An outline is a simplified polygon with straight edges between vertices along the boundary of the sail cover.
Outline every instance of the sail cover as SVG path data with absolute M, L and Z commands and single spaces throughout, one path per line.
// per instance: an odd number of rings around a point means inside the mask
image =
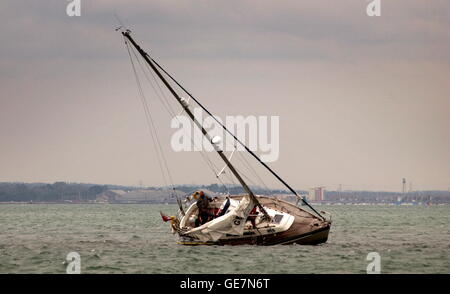
M 183 235 L 194 237 L 204 242 L 211 241 L 216 241 L 228 235 L 236 235 L 240 236 L 243 235 L 244 227 L 248 216 L 251 210 L 255 207 L 256 203 L 249 195 L 245 195 L 234 209 L 230 209 L 228 213 L 209 222 L 203 225 L 185 232 Z

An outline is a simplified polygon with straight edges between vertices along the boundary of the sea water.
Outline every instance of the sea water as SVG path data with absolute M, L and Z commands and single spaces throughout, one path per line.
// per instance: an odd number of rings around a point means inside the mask
M 67 262 L 66 257 L 71 252 L 77 252 L 80 256 L 81 273 L 318 273 L 365 273 L 370 260 L 365 259 L 370 252 L 376 252 L 380 255 L 381 273 L 450 273 L 450 206 L 390 206 L 374 205 L 366 206 L 338 205 L 320 206 L 334 215 L 328 242 L 319 246 L 280 245 L 268 247 L 258 246 L 204 246 L 190 247 L 176 244 L 177 238 L 170 231 L 169 225 L 161 221 L 159 210 L 172 215 L 178 209 L 173 205 L 85 204 L 1 204 L 0 209 L 0 273 L 66 273 Z

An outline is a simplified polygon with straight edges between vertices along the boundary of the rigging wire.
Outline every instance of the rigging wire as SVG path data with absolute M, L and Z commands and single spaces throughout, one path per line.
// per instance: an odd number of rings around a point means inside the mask
M 132 48 L 132 50 L 144 75 L 154 91 L 157 97 L 163 106 L 169 114 L 171 117 L 175 117 L 175 112 L 168 101 L 168 100 L 161 88 L 148 64 L 147 63 L 144 67 L 142 64 L 136 53 L 134 48 Z M 148 70 L 152 76 L 153 79 L 159 90 L 159 93 L 156 89 L 156 88 L 153 83 L 150 79 L 147 73 Z M 143 68 L 146 67 L 147 71 Z
M 131 42 L 136 49 L 152 68 L 153 70 L 178 102 L 181 104 L 191 118 L 200 128 L 202 132 L 205 136 L 209 138 L 206 130 L 201 126 L 187 107 L 183 102 L 181 98 L 159 71 L 156 67 L 150 60 L 151 59 L 145 51 L 141 49 L 130 35 L 130 31 L 128 29 L 126 32 L 122 32 L 122 35 Z M 246 191 L 249 195 L 251 199 L 260 209 L 264 213 L 264 217 L 269 220 L 271 220 L 271 218 L 256 198 L 255 196 L 240 176 L 240 175 L 229 162 L 225 156 L 220 150 L 216 150 L 219 155 L 228 165 L 233 174 L 239 181 L 242 186 Z M 209 113 L 207 109 L 202 108 L 208 113 Z M 239 142 L 240 142 L 235 136 L 233 137 Z M 181 84 L 179 88 L 183 88 Z M 222 125 L 225 130 L 227 129 Z M 247 147 L 246 150 L 250 150 Z M 252 155 L 256 155 L 252 153 Z M 259 159 L 258 157 L 255 158 Z
M 149 65 L 147 63 L 146 68 L 150 73 L 160 92 L 158 93 L 150 80 L 146 74 L 147 79 L 152 85 L 152 87 L 163 105 L 165 104 L 163 101 L 167 103 L 166 111 L 167 110 L 170 116 L 174 118 L 181 124 L 179 120 L 177 115 L 175 115 L 175 112 L 168 101 L 167 97 L 162 89 L 155 76 Z M 211 159 L 210 159 L 205 151 L 203 151 L 203 148 L 199 148 L 194 138 L 183 129 L 183 131 L 187 134 L 190 139 L 195 148 L 200 151 L 200 154 L 202 158 L 211 170 L 216 177 L 220 184 L 224 186 L 225 190 L 229 192 L 227 187 L 217 175 L 217 167 Z
M 134 48 L 128 44 L 126 40 L 124 41 L 127 45 L 127 51 L 129 47 L 130 48 L 145 77 L 150 84 L 160 102 L 171 117 L 174 117 L 180 124 L 180 122 L 169 102 L 166 100 L 168 100 L 156 78 L 150 68 L 148 64 L 145 66 L 150 73 L 152 77 L 154 82 L 157 86 L 159 93 L 153 83 L 150 79 L 148 75 L 136 53 Z M 191 141 L 196 148 L 200 150 L 200 154 L 202 158 L 211 170 L 220 184 L 224 187 L 228 194 L 230 194 L 228 187 L 224 183 L 217 175 L 217 166 L 210 160 L 208 156 L 202 148 L 197 148 L 198 146 L 194 139 L 188 134 Z M 163 160 L 163 164 L 166 170 L 170 180 L 170 184 L 173 191 L 175 191 L 172 178 L 165 158 L 162 150 L 161 145 L 157 136 L 155 136 L 157 143 L 154 145 L 158 145 L 159 151 L 162 155 Z M 148 120 L 153 127 L 152 128 L 156 134 L 153 121 L 147 104 L 144 101 L 144 110 L 146 114 L 146 117 L 149 116 Z M 134 72 L 135 70 L 133 61 L 131 60 Z M 138 86 L 141 88 L 140 81 Z M 139 91 L 143 94 L 142 89 Z M 185 133 L 188 132 L 184 129 Z M 165 180 L 165 186 L 167 183 Z M 145 101 L 145 95 L 144 98 Z
M 164 179 L 165 185 L 168 186 L 167 181 L 165 178 L 165 174 L 167 173 L 172 191 L 175 191 L 174 185 L 166 159 L 159 140 L 149 108 L 147 100 L 143 92 L 141 84 L 135 69 L 135 65 L 132 59 L 130 58 L 141 95 L 142 102 L 148 123 L 151 130 L 152 138 L 157 149 L 157 156 Z M 134 48 L 129 45 L 125 39 L 127 46 L 127 50 L 130 48 L 141 70 L 161 103 L 170 116 L 175 118 L 179 122 L 178 118 L 175 114 L 175 112 L 167 100 L 167 98 L 160 85 L 157 81 L 152 71 L 150 70 L 149 65 L 145 66 L 152 76 L 154 83 L 152 81 L 149 77 L 147 72 L 144 68 L 141 61 L 136 53 Z M 230 193 L 228 188 L 217 173 L 218 169 L 217 167 L 204 152 L 202 148 L 197 148 L 200 152 L 201 156 L 215 175 L 216 178 L 226 190 L 229 195 Z M 246 168 L 252 171 L 260 181 L 265 186 L 263 182 L 254 170 L 245 159 L 242 154 L 239 154 L 245 161 L 247 165 Z M 241 171 L 239 171 L 252 185 L 256 186 L 254 181 Z M 237 185 L 233 179 L 228 173 L 223 172 L 233 185 Z M 199 147 L 198 146 L 193 137 L 189 136 L 195 147 Z M 155 88 L 154 82 L 157 86 Z M 158 87 L 159 93 L 157 90 Z
M 238 159 L 240 156 L 241 162 L 245 163 L 243 165 L 254 175 L 259 183 L 260 184 L 267 190 L 271 190 L 268 187 L 255 170 L 250 163 L 246 160 L 244 155 L 239 152 Z
M 171 107 L 169 103 L 167 102 L 167 98 L 162 89 L 160 85 L 157 81 L 155 77 L 148 64 L 145 65 L 151 74 L 153 79 L 158 87 L 161 94 L 161 97 L 157 92 L 153 85 L 146 74 L 145 75 L 148 81 L 151 83 L 152 87 L 163 105 L 165 106 L 164 100 L 166 100 L 169 109 L 166 108 L 170 115 L 176 118 L 174 111 Z M 211 160 L 206 156 L 207 161 L 208 161 L 212 171 L 215 173 L 216 177 L 229 193 L 228 187 L 224 184 L 220 177 L 216 172 L 217 168 Z M 175 82 L 177 86 L 181 87 L 181 90 L 188 94 L 192 99 L 192 95 L 183 88 L 163 69 L 147 54 L 151 61 L 163 70 L 164 74 L 169 77 L 169 81 Z M 247 161 L 245 159 L 241 153 L 240 155 L 245 161 L 248 166 L 247 169 L 251 171 L 257 178 L 264 187 L 268 188 Z M 226 175 L 233 185 L 237 185 L 232 176 L 225 172 L 221 173 Z M 198 101 L 194 99 L 197 105 L 198 105 L 212 118 L 217 121 L 217 120 L 214 116 L 203 109 L 202 105 L 198 103 Z M 255 182 L 248 177 L 248 176 L 241 172 L 245 177 L 252 184 L 256 186 Z M 202 148 L 197 148 L 202 156 L 204 156 Z M 235 143 L 233 148 L 236 148 L 236 144 L 238 141 L 234 138 Z M 191 138 L 192 143 L 196 144 L 193 138 Z M 139 62 L 140 66 L 143 71 L 141 63 Z M 201 122 L 202 127 L 204 122 Z M 214 167 L 216 168 L 212 168 L 211 163 Z M 220 122 L 218 126 L 221 126 Z M 161 98 L 163 95 L 164 99 Z
M 124 40 L 130 60 L 135 77 L 138 88 L 139 93 L 144 110 L 145 115 L 148 128 L 149 128 L 150 134 L 155 147 L 155 150 L 157 154 L 158 165 L 159 165 L 165 186 L 168 186 L 168 180 L 169 180 L 171 186 L 174 191 L 173 185 L 173 181 L 163 152 L 159 140 L 153 121 L 149 108 L 148 103 L 145 97 L 139 77 L 137 73 L 136 68 L 132 56 L 130 52 L 130 46 L 133 51 L 133 48 L 129 45 L 125 38 Z M 168 179 L 166 177 L 167 172 Z
M 297 192 L 283 179 L 270 167 L 264 162 L 253 152 L 244 144 L 231 132 L 214 116 L 189 92 L 174 78 L 161 66 L 153 59 L 147 54 L 147 57 L 160 69 L 189 96 L 207 113 L 218 123 L 220 124 L 225 131 L 235 138 L 236 141 L 249 153 L 262 165 L 274 176 L 287 188 L 291 191 L 294 195 L 299 196 Z M 312 210 L 320 217 L 324 220 L 326 219 L 313 207 L 308 203 L 304 197 L 301 197 L 302 202 L 306 205 Z
M 142 65 L 140 61 L 139 62 L 141 68 L 144 72 L 147 79 L 152 86 L 153 90 L 155 91 L 156 95 L 163 105 L 171 117 L 175 118 L 181 125 L 181 123 L 179 120 L 177 115 L 175 115 L 175 112 L 167 100 L 168 100 L 160 85 L 157 81 L 156 78 L 153 73 L 148 64 L 146 66 L 147 70 L 149 71 L 152 76 L 154 81 L 159 89 L 159 94 L 158 92 L 151 81 L 148 76 L 142 68 Z M 198 146 L 194 139 L 189 133 L 188 135 L 195 147 L 201 151 L 200 153 L 205 160 L 206 163 L 210 166 L 213 173 L 216 173 L 215 169 L 217 169 L 217 168 L 214 164 L 209 158 L 205 153 L 204 155 L 202 148 L 198 148 Z M 182 130 L 186 133 L 188 131 L 184 130 Z

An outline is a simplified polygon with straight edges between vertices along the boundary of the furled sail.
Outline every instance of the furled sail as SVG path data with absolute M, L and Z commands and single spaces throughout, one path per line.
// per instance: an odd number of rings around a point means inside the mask
M 184 235 L 192 237 L 204 242 L 211 241 L 216 241 L 227 235 L 233 235 L 242 236 L 244 231 L 245 224 L 250 212 L 257 204 L 250 195 L 245 195 L 239 202 L 237 206 L 229 212 L 224 215 L 213 220 L 203 225 L 185 232 Z

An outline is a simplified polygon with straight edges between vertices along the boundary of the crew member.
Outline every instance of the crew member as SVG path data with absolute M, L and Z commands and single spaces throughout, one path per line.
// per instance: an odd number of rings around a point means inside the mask
M 197 200 L 196 204 L 199 210 L 198 217 L 196 221 L 196 227 L 204 224 L 209 221 L 210 221 L 213 216 L 210 211 L 209 202 L 213 201 L 213 199 L 205 194 L 203 191 L 196 191 L 192 196 Z

